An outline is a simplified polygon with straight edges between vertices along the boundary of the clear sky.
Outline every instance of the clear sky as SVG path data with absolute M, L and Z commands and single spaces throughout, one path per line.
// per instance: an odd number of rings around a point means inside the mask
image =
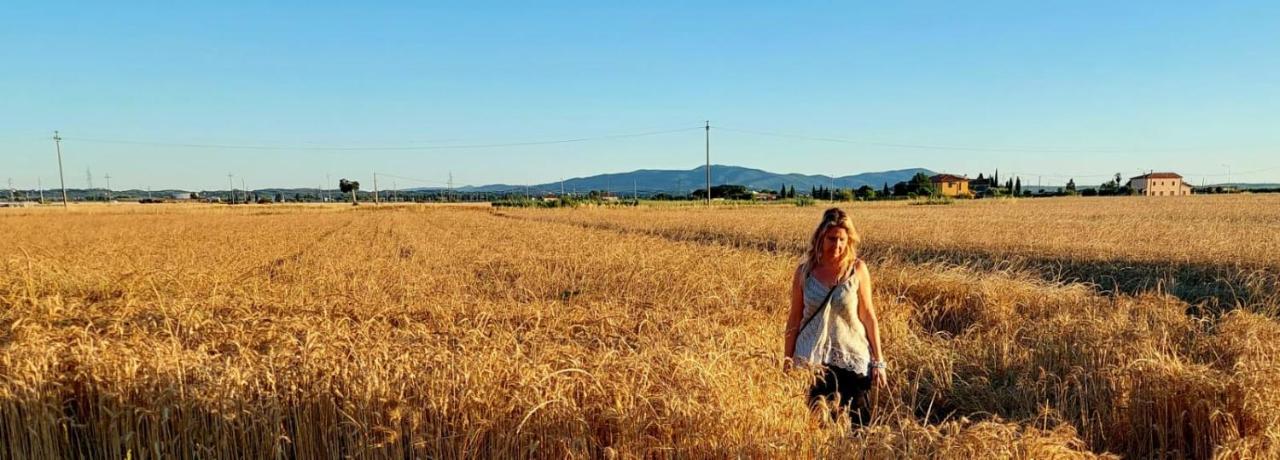
M 254 186 L 318 186 L 327 175 L 369 181 L 374 170 L 444 183 L 451 171 L 457 184 L 534 183 L 629 169 L 691 169 L 704 161 L 702 130 L 555 144 L 449 149 L 442 146 L 537 142 L 691 128 L 712 121 L 712 161 L 784 172 L 839 175 L 916 166 L 972 176 L 995 169 L 1023 175 L 1024 183 L 1101 182 L 1110 174 L 1152 169 L 1182 172 L 1193 183 L 1233 180 L 1280 182 L 1280 2 L 1231 1 L 729 2 L 457 3 L 443 6 L 364 2 L 153 2 L 119 5 L 108 2 L 9 2 L 0 16 L 0 178 L 21 187 L 58 182 L 52 131 L 61 130 L 68 186 L 83 187 L 90 168 L 97 186 L 111 173 L 113 188 L 226 188 L 228 172 Z M 760 135 L 743 130 L 855 141 L 835 142 Z

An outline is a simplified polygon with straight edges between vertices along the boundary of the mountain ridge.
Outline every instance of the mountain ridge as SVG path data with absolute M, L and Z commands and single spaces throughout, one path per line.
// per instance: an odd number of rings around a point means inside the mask
M 600 174 L 532 185 L 494 184 L 460 187 L 454 190 L 461 192 L 496 192 L 525 190 L 541 193 L 549 192 L 557 193 L 563 188 L 567 192 L 584 192 L 592 190 L 606 190 L 618 193 L 633 192 L 647 194 L 662 193 L 685 194 L 705 187 L 705 165 L 686 170 L 641 169 L 625 172 Z M 732 184 L 742 185 L 755 190 L 776 190 L 781 186 L 794 187 L 799 192 L 805 192 L 814 187 L 856 188 L 866 185 L 880 190 L 886 183 L 890 186 L 897 182 L 907 180 L 917 173 L 936 174 L 931 170 L 924 168 L 913 168 L 868 172 L 841 176 L 815 175 L 795 173 L 776 173 L 756 168 L 728 165 L 711 165 L 712 185 Z M 438 186 L 414 190 L 437 190 Z

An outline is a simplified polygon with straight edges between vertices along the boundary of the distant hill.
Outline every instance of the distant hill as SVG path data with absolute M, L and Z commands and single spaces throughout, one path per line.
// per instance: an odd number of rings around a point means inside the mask
M 1221 184 L 1210 184 L 1209 187 L 1229 187 L 1243 190 L 1256 189 L 1280 189 L 1280 183 L 1225 183 Z
M 807 192 L 813 187 L 857 188 L 866 185 L 880 189 L 886 182 L 891 186 L 897 182 L 907 180 L 917 173 L 934 174 L 930 169 L 918 168 L 864 173 L 835 177 L 824 175 L 784 174 L 737 166 L 721 165 L 712 165 L 712 185 L 729 184 L 742 185 L 759 190 L 777 190 L 780 186 L 794 187 L 799 192 Z M 687 170 L 638 170 L 629 172 L 605 174 L 567 179 L 563 182 L 564 190 L 569 191 L 609 190 L 626 194 L 634 189 L 641 194 L 687 192 L 705 187 L 705 166 Z M 524 185 L 492 184 L 490 185 L 461 187 L 456 190 L 467 192 L 494 192 L 525 189 Z M 528 186 L 530 190 L 536 192 L 560 192 L 561 182 L 553 182 Z

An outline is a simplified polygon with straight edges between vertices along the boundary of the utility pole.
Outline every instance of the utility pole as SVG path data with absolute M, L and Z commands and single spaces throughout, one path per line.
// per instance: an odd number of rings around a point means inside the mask
M 445 198 L 447 202 L 452 201 L 453 189 L 453 176 L 451 170 L 448 174 L 448 180 L 446 194 Z
M 107 186 L 107 201 L 110 202 L 113 198 L 112 191 L 110 183 L 111 177 L 109 173 L 107 173 L 104 178 L 105 178 Z
M 233 181 L 233 174 L 228 173 L 227 177 L 229 182 L 230 200 L 230 204 L 236 204 L 236 196 Z
M 705 142 L 706 164 L 706 169 L 705 173 L 706 179 L 706 204 L 710 205 L 711 201 L 711 167 L 709 157 L 709 119 L 705 123 Z
M 328 187 L 330 186 L 330 174 L 326 173 L 326 178 L 324 186 L 322 188 L 324 195 L 324 201 L 327 202 L 331 201 L 331 199 Z
M 393 188 L 392 192 L 393 192 L 392 202 L 397 202 L 398 200 L 398 187 L 397 183 L 394 179 L 393 182 Z
M 563 176 L 560 181 L 560 191 L 561 199 L 563 199 L 565 193 L 564 182 Z
M 38 185 L 40 201 L 40 204 L 44 205 L 45 201 L 45 200 L 43 192 L 42 179 L 39 178 L 37 179 Z
M 68 198 L 63 171 L 62 158 L 60 148 L 60 144 L 61 138 L 58 131 L 55 130 L 55 134 L 54 137 L 59 167 L 59 174 L 62 191 L 62 199 L 64 208 L 69 208 Z
M 249 192 L 249 191 L 245 185 L 245 182 L 243 176 L 241 179 L 242 188 L 241 186 L 242 191 L 243 189 L 244 194 L 244 198 L 243 202 L 244 204 L 248 204 L 249 203 L 251 198 Z
M 13 186 L 13 182 L 12 177 L 8 178 L 8 182 L 10 198 L 9 202 L 16 202 L 14 189 Z
M 379 198 L 378 186 L 377 177 L 377 173 L 375 172 L 373 173 L 374 191 L 374 199 L 375 205 L 380 205 Z

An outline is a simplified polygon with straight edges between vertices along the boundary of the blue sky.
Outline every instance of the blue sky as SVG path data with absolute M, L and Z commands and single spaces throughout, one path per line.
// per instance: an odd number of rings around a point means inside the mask
M 82 187 L 91 168 L 97 186 L 109 172 L 115 188 L 226 188 L 228 172 L 254 186 L 318 186 L 326 176 L 370 180 L 373 170 L 443 183 L 451 172 L 460 184 L 548 182 L 571 177 L 644 168 L 691 169 L 703 161 L 701 130 L 571 143 L 444 150 L 441 146 L 543 141 L 690 128 L 712 121 L 712 161 L 784 172 L 838 175 L 918 166 L 972 176 L 995 169 L 1051 184 L 1075 175 L 1080 183 L 1102 182 L 1105 175 L 1151 169 L 1182 172 L 1192 183 L 1226 181 L 1280 182 L 1280 8 L 1277 2 L 990 2 L 858 2 L 770 3 L 728 2 L 558 3 L 372 4 L 311 2 L 171 4 L 29 3 L 8 5 L 0 20 L 0 181 L 12 177 L 17 188 L 58 181 L 51 131 L 62 131 L 68 186 Z M 110 143 L 100 141 L 267 147 L 249 149 Z M 759 135 L 742 130 L 858 141 L 832 142 Z

